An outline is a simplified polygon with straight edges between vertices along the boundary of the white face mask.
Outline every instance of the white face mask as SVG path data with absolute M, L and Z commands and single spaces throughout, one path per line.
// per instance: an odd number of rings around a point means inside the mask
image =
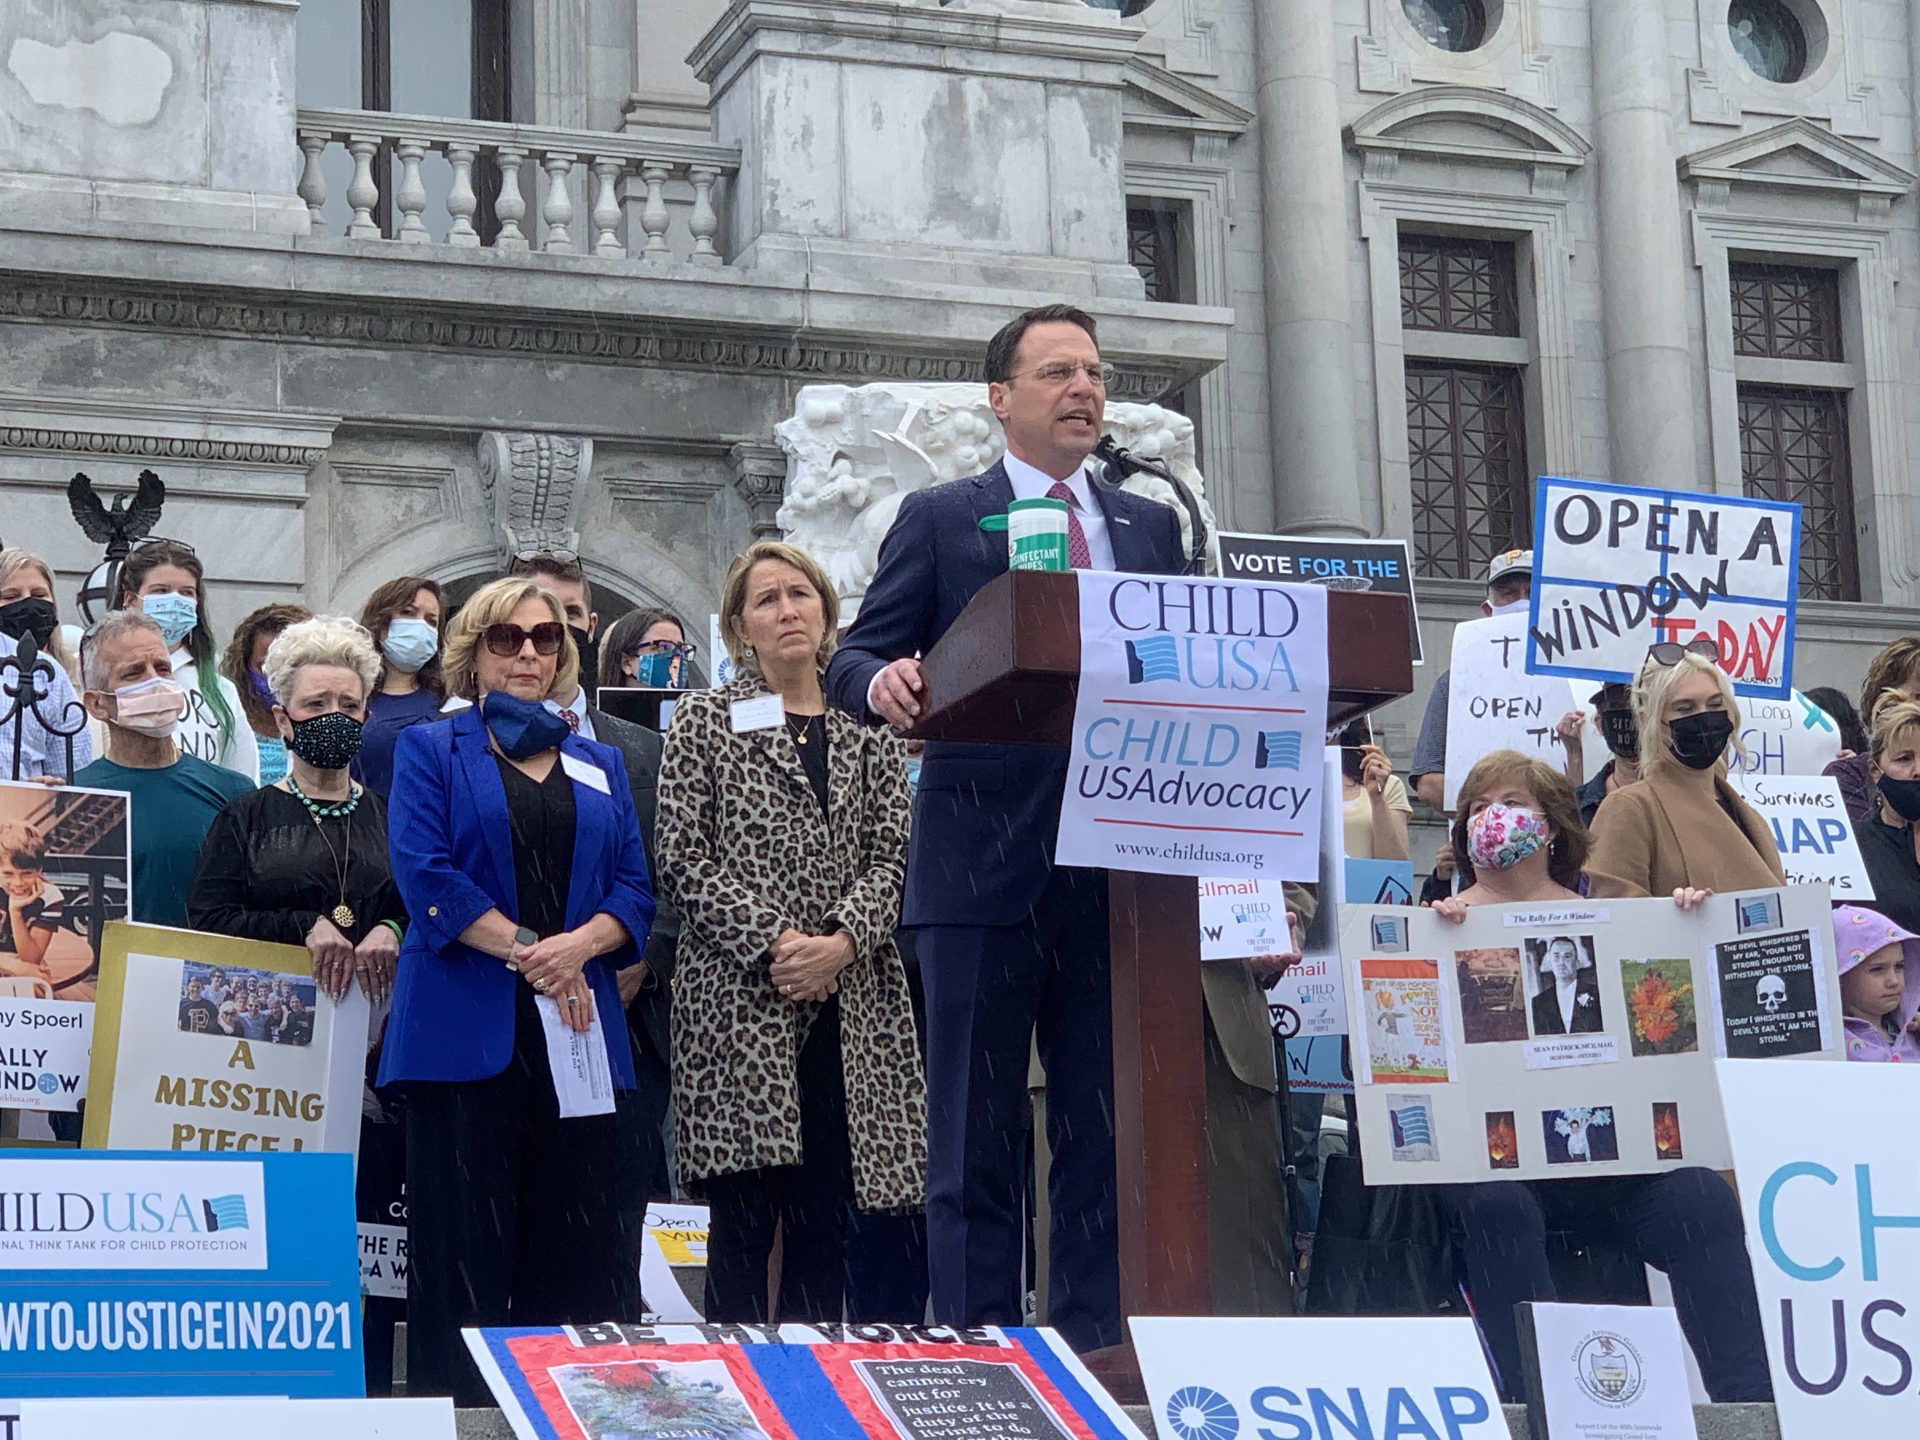
M 170 678 L 157 676 L 147 680 L 118 688 L 111 692 L 115 702 L 112 723 L 128 730 L 155 738 L 166 738 L 172 735 L 181 719 L 185 703 L 185 691 Z
M 1488 609 L 1490 616 L 1499 616 L 1511 614 L 1524 614 L 1528 612 L 1530 607 L 1530 600 L 1524 598 L 1504 604 L 1489 604 Z

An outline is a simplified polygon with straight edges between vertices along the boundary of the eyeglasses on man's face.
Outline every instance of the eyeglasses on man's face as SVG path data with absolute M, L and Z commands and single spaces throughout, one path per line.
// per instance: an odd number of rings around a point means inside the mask
M 1113 365 L 1105 363 L 1086 363 L 1054 362 L 1008 377 L 1012 379 L 1027 375 L 1046 385 L 1065 385 L 1083 372 L 1090 384 L 1102 389 L 1109 388 L 1117 377 L 1117 370 Z

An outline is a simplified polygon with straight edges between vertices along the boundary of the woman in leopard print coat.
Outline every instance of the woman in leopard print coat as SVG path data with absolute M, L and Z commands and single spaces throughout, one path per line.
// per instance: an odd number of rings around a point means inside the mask
M 722 631 L 743 672 L 732 684 L 679 699 L 666 740 L 659 790 L 659 884 L 684 917 L 674 983 L 672 1065 L 679 1167 L 713 1205 L 707 1274 L 709 1320 L 766 1320 L 767 1262 L 777 1224 L 786 1230 L 779 1319 L 818 1320 L 852 1319 L 918 1319 L 864 1315 L 858 1288 L 865 1245 L 850 1242 L 855 1212 L 912 1212 L 924 1205 L 926 1095 L 907 984 L 895 942 L 910 814 L 903 755 L 898 741 L 825 706 L 819 681 L 838 609 L 830 584 L 811 557 L 791 546 L 763 541 L 735 561 L 722 594 Z M 769 716 L 736 709 L 758 697 Z

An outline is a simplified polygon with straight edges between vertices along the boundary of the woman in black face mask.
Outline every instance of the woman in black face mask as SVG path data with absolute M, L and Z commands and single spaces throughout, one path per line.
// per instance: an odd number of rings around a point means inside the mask
M 78 675 L 77 661 L 61 634 L 52 573 L 44 559 L 18 546 L 0 549 L 0 632 L 17 641 L 31 633 L 40 650 L 61 666 L 70 677 Z
M 1594 896 L 1621 897 L 1670 894 L 1684 903 L 1683 896 L 1784 884 L 1784 872 L 1770 827 L 1726 781 L 1731 757 L 1746 758 L 1738 737 L 1742 718 L 1730 681 L 1718 666 L 1715 642 L 1702 637 L 1686 645 L 1654 644 L 1633 688 L 1633 711 L 1638 730 L 1641 783 L 1616 790 L 1600 805 L 1591 827 L 1593 846 L 1588 871 Z
M 389 866 L 385 808 L 379 797 L 350 780 L 347 768 L 358 749 L 368 696 L 381 666 L 367 631 L 344 617 L 321 617 L 290 625 L 267 649 L 263 669 L 274 698 L 273 716 L 290 755 L 286 777 L 229 803 L 209 829 L 189 900 L 189 922 L 194 929 L 309 948 L 319 990 L 337 1002 L 356 981 L 376 1006 L 390 995 L 405 912 Z
M 1920 820 L 1920 703 L 1889 692 L 1873 714 L 1870 736 L 1874 807 L 1870 814 L 1853 822 L 1875 898 L 1870 906 L 1905 928 L 1920 921 Z

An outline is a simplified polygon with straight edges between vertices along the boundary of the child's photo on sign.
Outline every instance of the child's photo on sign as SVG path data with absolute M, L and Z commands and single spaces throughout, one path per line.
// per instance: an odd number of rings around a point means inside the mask
M 94 1001 L 96 990 L 101 936 L 107 922 L 128 915 L 130 866 L 127 797 L 120 793 L 0 781 L 0 973 L 8 995 L 22 999 Z
M 1544 1111 L 1541 1116 L 1547 1159 L 1549 1165 L 1578 1164 L 1619 1160 L 1619 1149 L 1611 1106 L 1573 1107 Z

